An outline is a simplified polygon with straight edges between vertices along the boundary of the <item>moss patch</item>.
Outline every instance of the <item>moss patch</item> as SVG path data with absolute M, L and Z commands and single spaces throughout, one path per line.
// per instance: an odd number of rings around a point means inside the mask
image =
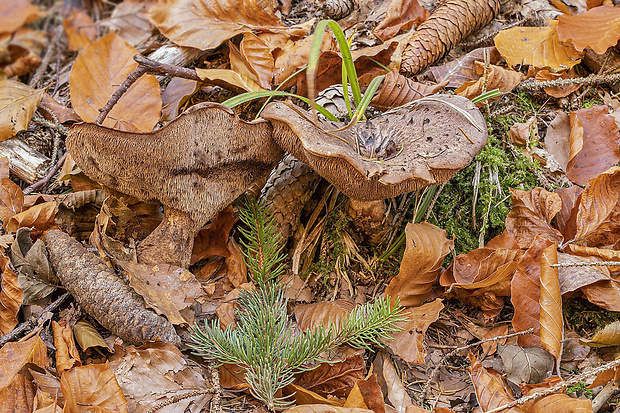
M 620 320 L 620 312 L 614 312 L 608 311 L 597 306 L 584 299 L 579 298 L 565 300 L 563 304 L 563 311 L 567 327 L 572 329 L 580 335 L 586 337 L 591 337 L 597 331 L 603 327 L 615 321 Z

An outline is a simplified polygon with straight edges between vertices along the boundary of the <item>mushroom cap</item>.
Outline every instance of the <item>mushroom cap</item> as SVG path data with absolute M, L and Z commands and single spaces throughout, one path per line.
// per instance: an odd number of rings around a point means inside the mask
M 382 199 L 413 191 L 426 186 L 445 182 L 469 164 L 486 143 L 488 134 L 484 118 L 478 109 L 468 98 L 452 95 L 432 95 L 384 113 L 366 122 L 359 122 L 346 130 L 335 132 L 342 124 L 329 121 L 319 121 L 318 127 L 312 122 L 310 113 L 287 102 L 273 102 L 266 107 L 261 116 L 272 123 L 274 130 L 274 138 L 281 147 L 312 168 L 350 198 L 366 201 Z
M 139 133 L 123 132 L 91 123 L 76 124 L 71 128 L 66 144 L 75 162 L 87 176 L 105 186 L 147 202 L 157 200 L 167 207 L 188 213 L 198 225 L 204 224 L 242 193 L 258 178 L 266 177 L 283 156 L 283 152 L 272 138 L 272 128 L 269 122 L 263 120 L 248 122 L 241 120 L 228 107 L 213 103 L 204 103 L 194 106 L 164 127 L 152 133 Z

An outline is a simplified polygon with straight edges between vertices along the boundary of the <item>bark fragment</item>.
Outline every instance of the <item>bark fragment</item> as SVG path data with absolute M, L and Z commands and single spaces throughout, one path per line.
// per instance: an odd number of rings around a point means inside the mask
M 45 241 L 50 257 L 50 261 L 60 281 L 73 296 L 80 306 L 103 326 L 130 344 L 140 345 L 148 341 L 161 341 L 179 345 L 181 341 L 172 324 L 164 318 L 147 309 L 142 298 L 129 287 L 95 255 L 87 251 L 78 241 L 58 229 L 47 232 Z

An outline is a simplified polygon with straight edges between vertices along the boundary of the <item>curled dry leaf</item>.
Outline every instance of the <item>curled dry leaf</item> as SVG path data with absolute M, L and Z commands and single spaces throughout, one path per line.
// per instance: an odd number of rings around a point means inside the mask
M 620 367 L 617 367 L 614 369 L 607 370 L 599 374 L 588 388 L 592 389 L 605 384 L 613 380 L 614 383 L 620 383 Z M 619 355 L 616 359 L 620 359 Z
M 264 89 L 270 89 L 272 79 L 274 75 L 275 67 L 275 63 L 271 48 L 259 37 L 255 33 L 247 32 L 241 41 L 239 49 L 240 54 L 244 59 L 250 70 L 255 76 L 258 84 Z M 234 70 L 232 53 L 231 55 L 231 68 Z
M 569 396 L 565 394 L 552 394 L 542 398 L 534 403 L 533 404 L 528 412 L 533 413 L 545 413 L 551 411 L 559 413 L 570 413 L 579 412 L 588 413 L 592 412 L 592 401 L 588 399 L 580 399 Z
M 138 65 L 132 57 L 139 52 L 112 32 L 83 48 L 76 59 L 71 71 L 70 80 L 71 101 L 74 108 L 81 118 L 88 122 L 94 122 L 99 115 L 99 111 L 128 76 Z M 119 130 L 150 132 L 159 120 L 161 112 L 161 100 L 159 84 L 155 76 L 146 74 L 135 82 L 114 106 L 102 124 Z
M 339 299 L 334 301 L 326 301 L 307 304 L 303 304 L 295 306 L 295 317 L 298 324 L 302 331 L 306 331 L 311 330 L 320 325 L 327 327 L 331 322 L 338 328 L 341 319 L 355 308 L 356 304 L 352 301 L 343 299 Z
M 400 413 L 404 413 L 408 406 L 412 406 L 412 400 L 406 390 L 401 378 L 398 373 L 387 351 L 381 350 L 377 355 L 373 363 L 373 369 L 379 376 L 379 382 L 382 388 L 386 388 L 386 400 Z
M 395 71 L 392 71 L 386 75 L 379 92 L 371 101 L 370 105 L 378 109 L 385 110 L 406 104 L 422 97 L 435 94 L 441 90 L 445 86 L 445 82 L 435 85 L 428 85 L 420 83 L 406 77 Z
M 472 99 L 489 90 L 498 89 L 503 93 L 507 93 L 513 90 L 523 79 L 523 74 L 513 70 L 503 68 L 499 66 L 490 65 L 488 74 L 486 78 L 483 74 L 485 70 L 484 63 L 480 62 L 475 63 L 477 73 L 483 75 L 478 80 L 466 82 L 455 91 L 456 94 Z
M 620 167 L 613 167 L 594 178 L 590 179 L 580 196 L 576 213 L 576 232 L 572 241 L 587 246 L 602 247 L 616 244 L 620 236 L 618 232 L 620 211 Z
M 448 81 L 447 88 L 459 88 L 464 82 L 473 81 L 480 77 L 476 70 L 476 61 L 484 61 L 484 56 L 485 52 L 489 53 L 491 64 L 496 64 L 501 60 L 501 56 L 495 47 L 485 47 L 476 49 L 459 58 L 449 62 L 440 66 L 434 66 L 429 69 L 438 83 L 442 83 L 447 80 Z
M 340 398 L 344 398 L 351 390 L 355 383 L 364 378 L 365 374 L 365 363 L 362 355 L 364 351 L 354 350 L 348 350 L 344 355 L 338 356 L 341 360 L 337 362 L 332 361 L 328 363 L 323 363 L 317 368 L 313 370 L 303 372 L 296 377 L 295 384 L 308 390 L 310 390 L 324 397 L 333 396 Z
M 200 90 L 199 82 L 193 80 L 175 77 L 174 76 L 168 84 L 162 94 L 162 121 L 170 121 L 177 117 L 179 114 L 180 107 L 186 103 L 191 97 L 193 95 Z
M 444 307 L 441 299 L 437 299 L 433 301 L 417 307 L 411 307 L 403 315 L 409 318 L 408 320 L 399 324 L 403 331 L 393 334 L 393 339 L 387 342 L 388 347 L 397 355 L 408 363 L 425 364 L 425 358 L 426 354 L 423 343 L 425 333 L 429 326 L 438 319 L 440 312 Z
M 191 360 L 185 358 L 181 352 L 174 346 L 166 343 L 150 343 L 138 348 L 129 346 L 122 350 L 117 350 L 110 360 L 110 368 L 115 374 L 120 386 L 128 400 L 127 408 L 131 412 L 143 412 L 166 399 L 188 393 L 188 391 L 199 389 L 208 389 L 211 385 L 204 376 L 206 370 Z M 186 398 L 178 401 L 173 405 L 177 412 L 200 412 L 212 397 L 209 393 L 195 398 Z
M 374 373 L 367 378 L 357 382 L 349 394 L 343 406 L 346 408 L 367 408 L 376 413 L 385 413 L 386 409 L 386 405 L 384 399 L 381 389 L 377 381 L 377 375 Z
M 609 115 L 607 106 L 601 105 L 586 109 L 581 109 L 570 113 L 571 134 L 570 139 L 570 155 L 566 170 L 568 179 L 579 185 L 585 185 L 588 180 L 597 176 L 620 162 L 620 132 L 614 120 L 613 116 Z
M 333 398 L 329 399 L 309 390 L 307 390 L 293 383 L 287 386 L 283 390 L 283 396 L 287 397 L 291 397 L 297 405 L 313 405 L 322 404 L 341 407 L 342 401 Z
M 407 307 L 418 306 L 425 301 L 439 276 L 443 259 L 454 249 L 454 242 L 446 238 L 446 232 L 435 225 L 424 222 L 415 224 L 408 223 L 405 229 L 406 239 L 406 249 L 401 264 L 399 274 L 390 281 L 385 293 L 394 301 L 398 298 L 403 306 Z
M 578 51 L 582 51 L 586 48 L 591 49 L 598 54 L 604 54 L 609 47 L 615 46 L 620 38 L 620 7 L 608 6 L 600 6 L 577 15 L 569 15 L 565 14 L 558 17 L 559 22 L 557 29 L 560 41 L 565 42 L 571 42 Z
M 254 91 L 260 91 L 264 89 L 253 78 L 245 76 L 233 70 L 227 69 L 203 69 L 197 68 L 196 73 L 206 84 L 210 84 L 222 87 L 229 90 L 239 93 Z
M 24 294 L 20 286 L 17 275 L 10 264 L 10 260 L 4 253 L 0 253 L 0 267 L 2 271 L 0 275 L 1 279 L 0 286 L 0 333 L 7 334 L 12 331 L 17 324 L 17 314 L 21 306 Z
M 550 21 L 548 27 L 519 27 L 503 30 L 495 36 L 495 46 L 510 66 L 514 66 L 526 64 L 539 68 L 548 68 L 556 70 L 571 68 L 580 62 L 583 53 L 578 52 L 571 43 L 561 44 L 556 29 L 557 21 Z
M 537 120 L 536 116 L 532 116 L 527 120 L 523 123 L 519 122 L 514 123 L 512 127 L 509 129 L 508 134 L 514 144 L 518 146 L 524 146 L 529 148 L 529 144 L 531 141 L 538 142 L 538 137 Z
M 65 397 L 65 411 L 84 411 L 83 406 L 87 406 L 94 411 L 112 411 L 122 413 L 127 413 L 127 402 L 125 398 L 114 374 L 110 369 L 109 362 L 103 364 L 90 364 L 86 366 L 76 367 L 63 373 L 60 380 L 62 392 Z
M 547 239 L 558 244 L 562 242 L 563 238 L 560 232 L 551 226 L 551 221 L 561 209 L 562 203 L 560 196 L 556 194 L 537 187 L 529 191 L 515 190 L 511 190 L 512 203 L 513 205 L 511 212 L 506 216 L 506 229 L 514 238 L 517 242 L 520 248 L 524 249 L 529 248 L 532 243 L 537 236 Z
M 95 24 L 89 15 L 81 11 L 74 11 L 69 18 L 63 20 L 64 29 L 68 40 L 68 51 L 78 51 L 96 39 L 97 35 L 97 32 Z
M 22 212 L 24 201 L 24 194 L 20 187 L 7 177 L 0 180 L 0 218 L 2 221 L 5 228 L 10 218 Z
M 540 325 L 540 335 L 541 347 L 548 351 L 555 358 L 559 370 L 559 366 L 562 353 L 562 345 L 564 337 L 564 327 L 562 309 L 562 300 L 559 281 L 558 269 L 550 265 L 557 264 L 558 260 L 557 253 L 557 246 L 553 244 L 547 247 L 543 252 L 541 258 L 540 291 L 540 315 L 539 319 Z
M 569 117 L 565 112 L 560 110 L 548 127 L 544 140 L 546 149 L 555 159 L 560 165 L 563 171 L 566 171 L 569 159 L 570 159 L 570 143 L 569 139 L 570 135 L 570 124 Z
M 172 0 L 170 1 L 161 1 L 149 11 L 148 16 L 151 21 L 165 36 L 178 45 L 205 50 L 214 49 L 227 40 L 239 34 L 255 31 L 284 31 L 295 37 L 300 38 L 306 33 L 306 29 L 298 27 L 285 27 L 274 13 L 265 9 L 259 0 L 244 0 L 240 1 L 222 0 Z
M 470 34 L 479 30 L 492 20 L 498 12 L 500 7 L 500 0 L 475 0 L 471 1 L 463 0 L 449 0 L 437 8 L 426 21 L 421 24 L 411 35 L 407 42 L 402 54 L 401 70 L 415 74 L 420 72 L 441 58 L 457 44 Z
M 533 328 L 534 330 L 533 334 L 522 335 L 518 337 L 518 341 L 521 346 L 540 346 L 540 339 L 538 335 L 540 330 L 540 287 L 541 261 L 543 252 L 547 247 L 554 243 L 543 237 L 536 237 L 529 248 L 523 256 L 513 277 L 511 285 L 511 301 L 514 307 L 515 312 L 512 322 L 513 327 L 515 331 L 523 331 Z
M 11 217 L 7 223 L 6 226 L 7 231 L 11 232 L 15 231 L 19 228 L 25 227 L 29 227 L 33 228 L 33 234 L 39 234 L 48 229 L 54 224 L 54 219 L 57 208 L 57 202 L 52 201 L 35 205 L 24 211 Z
M 80 366 L 81 362 L 79 354 L 73 338 L 73 333 L 71 328 L 67 323 L 65 319 L 60 325 L 57 321 L 52 321 L 52 329 L 54 340 L 54 346 L 56 349 L 55 358 L 56 356 L 56 369 L 59 375 L 66 371 L 67 371 L 76 366 Z
M 42 98 L 44 90 L 35 90 L 17 81 L 6 79 L 0 80 L 0 142 L 10 138 L 20 131 L 27 129 L 30 120 Z
M 205 226 L 196 234 L 192 254 L 191 264 L 194 264 L 203 259 L 216 257 L 217 256 L 228 257 L 232 254 L 227 245 L 231 230 L 238 219 L 235 214 L 232 206 L 228 206 L 220 212 L 210 223 Z
M 418 25 L 428 18 L 429 14 L 427 10 L 419 4 L 418 0 L 391 0 L 387 9 L 385 17 L 372 31 L 380 39 L 384 41 L 392 38 L 401 31 L 406 31 Z
M 31 4 L 29 0 L 3 0 L 2 9 L 0 9 L 0 34 L 7 33 L 12 33 L 23 25 L 46 15 L 36 7 Z
M 580 342 L 589 346 L 594 347 L 605 347 L 620 346 L 620 321 L 616 321 L 607 325 L 601 330 L 596 333 L 591 339 L 581 339 Z
M 512 392 L 499 373 L 492 369 L 487 369 L 483 367 L 480 361 L 476 359 L 472 352 L 468 355 L 471 365 L 468 369 L 476 392 L 476 396 L 480 406 L 484 411 L 489 410 L 514 401 Z M 522 410 L 518 408 L 512 408 L 503 411 L 510 413 L 522 413 Z
M 97 347 L 105 348 L 112 352 L 112 350 L 92 324 L 85 319 L 81 319 L 73 326 L 73 331 L 76 340 L 82 350 L 85 351 L 90 348 Z
M 369 201 L 391 197 L 429 185 L 444 182 L 470 163 L 486 142 L 487 132 L 483 117 L 472 102 L 459 96 L 433 95 L 385 113 L 367 122 L 360 122 L 349 128 L 338 132 L 335 128 L 342 125 L 327 121 L 321 121 L 316 125 L 312 122 L 310 113 L 284 102 L 271 102 L 262 113 L 262 117 L 270 121 L 274 128 L 274 138 L 282 148 L 309 166 L 333 184 L 346 195 L 354 199 Z
M 293 407 L 284 411 L 284 413 L 374 413 L 372 410 L 360 408 L 348 408 L 336 406 L 321 404 L 307 404 Z

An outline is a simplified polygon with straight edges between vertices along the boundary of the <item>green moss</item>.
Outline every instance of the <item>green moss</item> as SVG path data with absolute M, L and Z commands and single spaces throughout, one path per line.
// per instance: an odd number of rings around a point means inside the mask
M 333 209 L 326 220 L 322 236 L 319 258 L 312 266 L 310 271 L 322 275 L 323 282 L 327 280 L 327 275 L 334 270 L 339 257 L 344 257 L 347 253 L 346 249 L 342 241 L 342 234 L 348 225 L 348 218 L 342 205 Z
M 465 253 L 479 246 L 478 239 L 483 232 L 485 243 L 493 237 L 502 233 L 506 216 L 511 209 L 510 188 L 528 190 L 539 185 L 533 171 L 539 167 L 522 155 L 513 155 L 498 136 L 505 136 L 509 128 L 516 122 L 521 122 L 527 117 L 527 113 L 522 116 L 515 115 L 498 117 L 489 122 L 489 139 L 487 144 L 468 167 L 461 171 L 445 186 L 434 207 L 431 222 L 446 230 L 448 234 L 456 237 L 455 246 L 456 254 Z M 475 218 L 473 213 L 474 189 L 473 181 L 476 173 L 477 163 L 479 163 L 480 175 L 477 200 L 475 206 Z M 535 103 L 527 100 L 525 104 L 535 108 Z
M 616 312 L 608 311 L 595 305 L 584 299 L 579 298 L 565 300 L 563 304 L 563 311 L 566 322 L 566 326 L 572 329 L 581 336 L 590 337 L 599 329 L 615 321 L 620 320 L 620 312 Z
M 593 391 L 590 389 L 588 389 L 588 384 L 584 382 L 579 382 L 574 385 L 567 387 L 567 392 L 568 394 L 575 393 L 579 396 L 584 395 L 589 398 L 591 399 L 593 396 Z

